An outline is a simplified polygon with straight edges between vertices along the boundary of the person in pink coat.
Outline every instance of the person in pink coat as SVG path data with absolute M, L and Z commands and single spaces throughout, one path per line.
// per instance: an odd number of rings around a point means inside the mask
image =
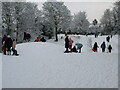
M 70 38 L 69 39 L 69 49 L 72 49 L 72 45 L 74 41 Z

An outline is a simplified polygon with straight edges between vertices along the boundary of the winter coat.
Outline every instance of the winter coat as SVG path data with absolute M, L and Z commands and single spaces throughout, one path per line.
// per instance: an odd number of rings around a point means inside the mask
M 3 43 L 4 42 L 7 40 L 7 37 L 3 37 L 2 40 L 2 45 Z
M 40 42 L 40 39 L 37 39 L 33 42 Z
M 106 40 L 108 43 L 110 39 L 109 35 L 106 39 Z
M 96 52 L 98 47 L 97 43 L 95 43 L 93 49 L 94 47 L 94 49 Z
M 69 48 L 69 40 L 67 36 L 65 39 L 65 48 Z
M 45 42 L 47 41 L 43 38 L 41 38 L 42 43 L 43 42 Z
M 12 46 L 12 39 L 10 38 L 8 38 L 5 42 L 4 46 L 7 48 L 13 47 Z
M 15 50 L 16 46 L 16 41 L 13 41 L 12 45 L 12 49 L 13 47 Z
M 109 52 L 110 51 L 112 50 L 112 46 L 110 44 L 108 47 Z
M 72 45 L 74 41 L 70 38 L 69 39 L 69 45 Z
M 77 49 L 80 49 L 84 46 L 80 43 L 76 43 L 75 45 L 77 46 Z
M 74 41 L 70 38 L 69 39 L 69 49 L 72 49 L 72 45 Z
M 104 49 L 106 48 L 106 46 L 104 42 L 101 44 L 101 48 Z

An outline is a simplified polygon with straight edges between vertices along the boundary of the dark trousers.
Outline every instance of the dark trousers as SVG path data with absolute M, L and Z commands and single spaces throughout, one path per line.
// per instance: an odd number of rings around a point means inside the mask
M 105 52 L 105 49 L 102 49 L 102 52 Z
M 11 55 L 11 47 L 7 47 L 7 54 L 10 55 Z
M 13 55 L 17 55 L 17 50 L 16 50 L 13 48 L 12 47 Z
M 79 53 L 81 53 L 81 47 L 79 50 Z
M 109 49 L 109 53 L 111 53 L 111 49 Z

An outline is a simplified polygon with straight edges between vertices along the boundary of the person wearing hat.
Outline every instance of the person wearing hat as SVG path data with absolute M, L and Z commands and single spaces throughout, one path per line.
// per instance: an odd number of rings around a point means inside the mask
M 66 34 L 65 42 L 65 46 L 66 50 L 65 53 L 70 51 L 68 49 L 69 47 L 69 39 L 67 35 Z

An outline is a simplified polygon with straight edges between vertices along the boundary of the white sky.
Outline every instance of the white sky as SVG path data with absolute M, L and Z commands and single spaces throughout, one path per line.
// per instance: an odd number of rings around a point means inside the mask
M 79 12 L 80 11 L 85 11 L 87 14 L 88 19 L 91 23 L 94 19 L 96 19 L 100 20 L 101 16 L 103 15 L 105 10 L 113 7 L 114 6 L 113 3 L 109 2 L 68 2 L 64 4 L 67 5 L 67 6 L 70 10 L 72 14 L 76 13 L 75 14 Z
M 117 0 L 57 0 L 57 1 L 70 2 L 115 2 Z M 38 2 L 44 2 L 48 0 L 45 0 L 27 0 L 25 1 Z M 55 1 L 53 0 L 49 0 L 50 1 Z
M 87 14 L 88 19 L 91 23 L 94 19 L 97 19 L 99 21 L 101 17 L 104 13 L 104 12 L 106 9 L 110 9 L 114 6 L 113 3 L 117 0 L 58 0 L 56 1 L 61 1 L 65 2 L 65 4 L 71 12 L 72 14 L 73 15 L 79 12 L 80 11 L 85 11 Z M 32 2 L 37 2 L 38 3 L 39 2 L 38 6 L 39 4 L 39 9 L 42 9 L 42 6 L 43 2 L 48 1 L 46 0 L 26 0 Z M 55 1 L 53 0 L 48 0 L 50 1 Z

